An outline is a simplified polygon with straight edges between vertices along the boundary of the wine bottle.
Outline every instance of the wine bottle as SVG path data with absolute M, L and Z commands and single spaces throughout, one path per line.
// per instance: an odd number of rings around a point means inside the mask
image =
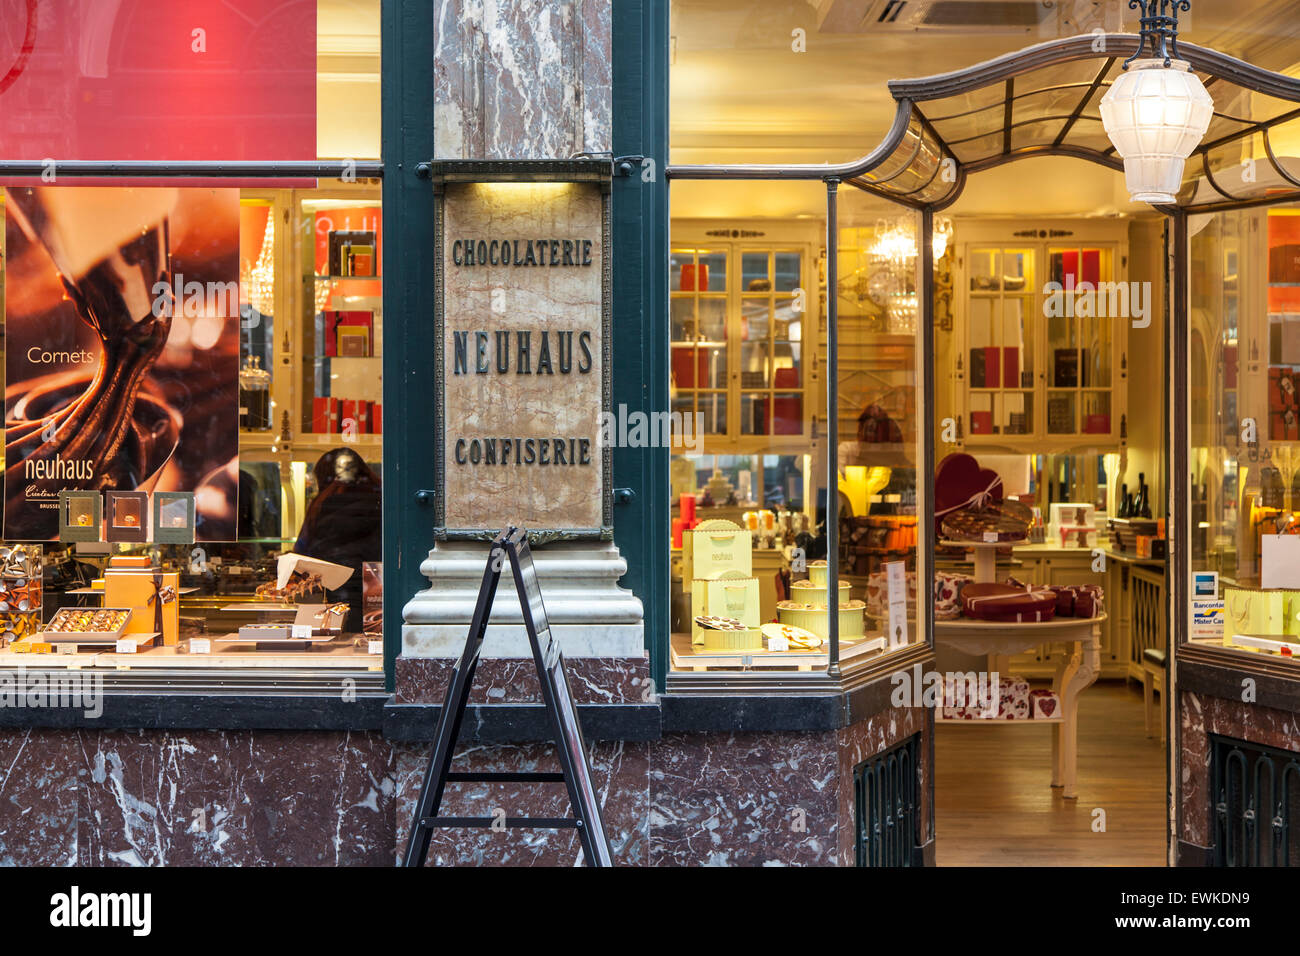
M 1149 498 L 1149 487 L 1145 481 L 1145 473 L 1139 473 L 1139 488 L 1137 506 L 1137 516 L 1146 519 L 1150 519 L 1152 515 Z
M 1126 518 L 1130 517 L 1130 498 L 1127 483 L 1121 485 L 1121 489 L 1118 506 L 1118 512 L 1117 516 L 1120 518 Z

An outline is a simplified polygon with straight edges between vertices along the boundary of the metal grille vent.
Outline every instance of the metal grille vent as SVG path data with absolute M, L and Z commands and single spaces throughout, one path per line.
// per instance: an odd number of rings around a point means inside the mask
M 1223 867 L 1263 867 L 1300 865 L 1300 833 L 1293 824 L 1300 820 L 1300 754 L 1211 734 L 1211 788 L 1214 840 L 1214 864 Z
M 856 865 L 860 867 L 907 867 L 921 865 L 917 838 L 920 823 L 917 778 L 919 735 L 915 735 L 860 764 L 854 770 L 856 845 Z

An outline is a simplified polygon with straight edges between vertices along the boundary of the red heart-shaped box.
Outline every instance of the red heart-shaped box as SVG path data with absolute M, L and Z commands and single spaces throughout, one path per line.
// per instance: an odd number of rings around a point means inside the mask
M 1058 706 L 1059 699 L 1055 693 L 1049 690 L 1035 690 L 1030 693 L 1032 712 L 1032 717 L 1050 718 L 1054 716 Z
M 974 457 L 967 454 L 955 453 L 947 456 L 937 466 L 935 478 L 935 495 L 936 535 L 941 535 L 942 518 L 952 512 L 986 501 L 1003 501 L 1003 484 L 999 475 L 992 469 L 982 468 Z

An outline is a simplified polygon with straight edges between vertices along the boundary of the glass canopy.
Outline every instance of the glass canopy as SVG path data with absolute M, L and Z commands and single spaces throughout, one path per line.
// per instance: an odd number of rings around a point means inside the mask
M 883 142 L 859 162 L 835 166 L 673 166 L 669 174 L 679 178 L 835 178 L 911 207 L 941 209 L 956 201 L 969 174 L 1029 156 L 1054 155 L 1074 156 L 1120 171 L 1123 166 L 1103 128 L 1098 105 L 1126 59 L 1139 48 L 1137 34 L 1094 34 L 1049 41 L 959 71 L 918 79 L 892 81 L 887 85 L 898 106 L 893 126 Z M 1300 79 L 1267 71 L 1221 53 L 1181 42 L 1177 53 L 1198 74 L 1215 102 L 1215 112 L 1204 139 L 1188 160 L 1177 206 L 1202 211 L 1300 199 Z

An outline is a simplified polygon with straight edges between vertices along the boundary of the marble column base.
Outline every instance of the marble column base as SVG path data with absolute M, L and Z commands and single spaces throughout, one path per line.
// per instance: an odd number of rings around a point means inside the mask
M 532 552 L 548 622 L 566 657 L 636 657 L 644 651 L 643 607 L 640 599 L 617 583 L 628 569 L 616 546 L 609 542 L 557 542 Z M 421 572 L 430 580 L 430 587 L 418 592 L 404 608 L 403 655 L 409 657 L 457 657 L 463 648 L 473 615 L 490 547 L 482 542 L 439 542 L 421 565 Z M 524 627 L 519 599 L 507 564 L 496 591 L 483 653 L 485 657 L 531 657 L 531 648 Z

